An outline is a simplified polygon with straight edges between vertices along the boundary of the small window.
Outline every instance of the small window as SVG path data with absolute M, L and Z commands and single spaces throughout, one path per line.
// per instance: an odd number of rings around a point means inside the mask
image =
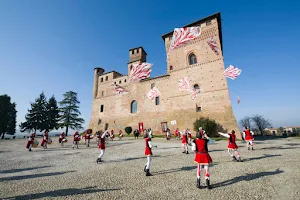
M 132 54 L 134 54 L 134 50 L 132 50 Z
M 130 69 L 131 70 L 132 70 L 133 66 L 131 64 Z
M 139 53 L 139 49 L 137 49 L 137 53 Z
M 211 20 L 210 20 L 206 22 L 206 26 L 211 25 Z
M 100 112 L 104 112 L 104 105 L 101 105 Z
M 108 76 L 106 76 L 106 81 L 108 81 Z
M 102 120 L 100 119 L 98 119 L 98 125 L 100 125 Z
M 119 84 L 121 84 L 121 80 L 120 79 Z
M 101 96 L 104 97 L 104 92 L 103 90 Z
M 170 65 L 169 70 L 173 70 L 173 66 L 171 66 Z
M 126 79 L 123 81 L 126 82 Z
M 155 97 L 155 105 L 159 105 L 159 97 Z
M 195 53 L 194 55 L 193 53 L 189 55 L 189 65 L 197 64 L 197 59 L 195 55 Z
M 151 85 L 151 89 L 153 89 L 155 87 L 155 83 L 152 83 Z
M 131 106 L 131 113 L 136 113 L 137 111 L 137 103 L 134 99 L 134 101 L 132 101 Z
M 196 112 L 201 112 L 202 109 L 201 106 L 196 106 Z
M 116 82 L 113 83 L 116 85 Z
M 200 90 L 200 88 L 198 84 L 195 84 L 194 87 L 194 89 Z
M 101 82 L 103 82 L 103 76 L 101 79 Z

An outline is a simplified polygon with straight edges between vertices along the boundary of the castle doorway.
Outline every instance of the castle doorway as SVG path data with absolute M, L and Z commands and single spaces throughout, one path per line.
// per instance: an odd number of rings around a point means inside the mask
M 107 130 L 109 125 L 108 123 L 105 123 L 105 130 Z
M 167 122 L 161 122 L 161 126 L 163 134 L 164 133 L 168 132 L 167 131 L 168 125 L 167 127 Z

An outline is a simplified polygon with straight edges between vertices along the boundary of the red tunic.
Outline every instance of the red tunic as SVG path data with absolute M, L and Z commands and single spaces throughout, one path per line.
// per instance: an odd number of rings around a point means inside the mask
M 85 134 L 85 139 L 91 139 L 91 135 L 89 134 Z
M 45 142 L 48 142 L 48 135 L 45 135 L 42 140 L 41 146 L 43 146 Z
M 147 156 L 152 155 L 152 151 L 150 147 L 149 148 L 149 143 L 147 142 L 151 141 L 151 138 L 145 138 L 145 146 L 146 144 L 145 151 L 145 156 Z
M 190 133 L 188 133 L 188 138 L 191 138 L 192 134 Z
M 253 137 L 250 131 L 251 130 L 246 130 L 244 131 L 245 133 L 245 140 L 253 140 Z
M 27 148 L 29 148 L 30 144 L 33 144 L 34 142 L 34 137 L 29 136 L 28 141 L 26 147 Z
M 105 138 L 100 138 L 100 143 L 98 147 L 100 149 L 104 150 L 105 148 Z
M 196 138 L 194 141 L 196 145 L 196 152 L 194 161 L 199 164 L 209 164 L 213 161 L 212 160 L 208 152 L 208 150 L 207 146 L 208 140 L 206 139 L 200 139 Z
M 236 143 L 235 139 L 236 141 L 236 136 L 233 134 L 229 134 L 230 138 L 228 138 L 228 148 L 231 149 L 237 149 L 238 147 L 236 144 Z
M 79 141 L 80 139 L 80 138 L 79 134 L 74 134 L 73 142 L 74 141 Z
M 179 130 L 176 130 L 175 132 L 175 136 L 178 137 L 179 135 Z
M 61 141 L 66 138 L 65 137 L 64 135 L 60 135 L 59 140 L 59 142 L 63 142 Z
M 182 144 L 186 144 L 188 139 L 187 140 L 187 135 L 183 135 L 182 138 Z

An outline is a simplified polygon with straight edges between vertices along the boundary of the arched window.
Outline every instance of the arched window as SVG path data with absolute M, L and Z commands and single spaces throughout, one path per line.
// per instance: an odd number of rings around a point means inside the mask
M 197 63 L 197 56 L 196 58 L 195 53 L 194 55 L 193 53 L 189 55 L 189 65 L 192 65 Z
M 132 101 L 131 106 L 131 113 L 136 113 L 137 111 L 137 103 L 134 99 L 134 101 Z
M 169 69 L 172 70 L 173 70 L 173 66 L 170 66 Z
M 194 87 L 194 89 L 199 89 L 200 91 L 200 88 L 198 84 L 195 84 Z

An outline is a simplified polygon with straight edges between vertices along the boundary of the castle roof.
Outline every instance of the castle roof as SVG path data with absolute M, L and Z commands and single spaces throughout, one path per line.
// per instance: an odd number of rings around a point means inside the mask
M 200 24 L 212 19 L 217 18 L 218 23 L 219 35 L 221 47 L 221 50 L 223 50 L 222 37 L 222 33 L 221 20 L 221 16 L 220 12 L 218 12 L 214 14 L 207 17 L 194 22 L 187 25 L 182 28 L 189 27 L 191 27 L 196 25 L 199 24 Z M 165 34 L 161 36 L 164 41 L 165 41 L 165 38 L 168 37 L 172 36 L 174 31 L 172 31 L 170 32 Z

